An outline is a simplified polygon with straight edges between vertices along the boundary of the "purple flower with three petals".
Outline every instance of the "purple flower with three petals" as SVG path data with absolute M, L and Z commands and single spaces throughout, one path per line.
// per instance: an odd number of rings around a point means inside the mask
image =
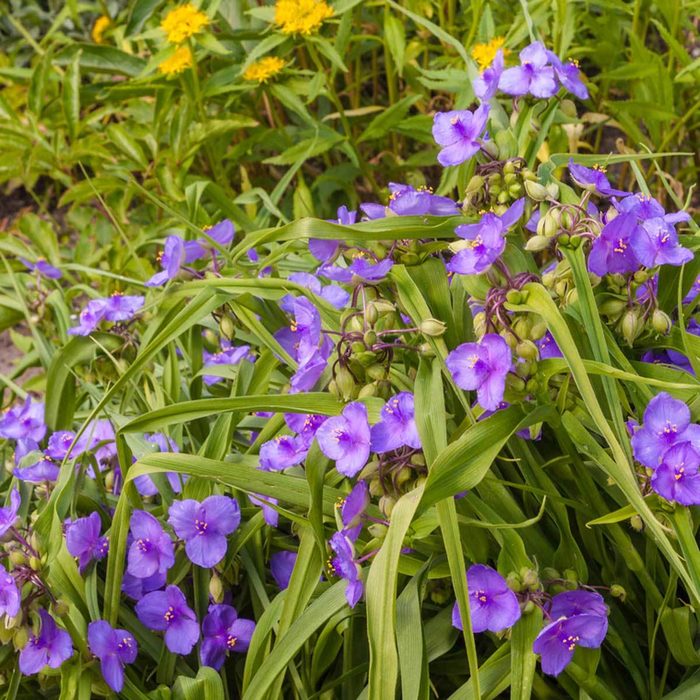
M 316 276 L 309 273 L 301 272 L 297 272 L 289 275 L 288 280 L 308 289 L 325 300 L 339 310 L 346 307 L 350 297 L 349 293 L 337 285 L 329 285 L 323 286 Z M 292 304 L 294 297 L 289 294 L 281 300 L 280 305 L 282 309 L 290 313 L 293 312 Z
M 355 542 L 362 528 L 362 522 L 364 514 L 370 502 L 370 496 L 368 486 L 365 481 L 359 480 L 355 485 L 347 496 L 339 501 L 337 505 L 339 509 L 341 521 L 343 525 L 342 533 L 346 534 L 351 541 Z
M 144 579 L 158 573 L 165 574 L 174 565 L 174 549 L 172 540 L 155 517 L 143 510 L 137 510 L 132 513 L 130 524 L 130 530 L 133 540 L 128 551 L 128 559 L 127 572 L 136 577 Z
M 388 186 L 390 193 L 388 208 L 394 214 L 400 216 L 424 216 L 428 215 L 439 216 L 448 216 L 457 215 L 461 212 L 456 204 L 451 198 L 435 195 L 430 188 L 424 187 L 415 188 L 410 185 L 390 182 Z M 368 218 L 382 218 L 380 217 L 372 216 Z
M 210 606 L 202 624 L 202 633 L 203 639 L 200 652 L 200 659 L 202 664 L 219 670 L 223 665 L 229 652 L 244 653 L 248 648 L 255 629 L 255 621 L 239 618 L 236 609 L 230 605 L 218 604 Z
M 38 258 L 36 262 L 31 262 L 21 257 L 20 260 L 25 267 L 31 271 L 38 273 L 41 276 L 53 279 L 60 279 L 62 276 L 62 272 L 42 258 Z
M 20 480 L 32 483 L 53 482 L 58 478 L 60 471 L 59 466 L 49 457 L 42 453 L 35 462 L 25 467 L 15 468 L 13 475 Z
M 270 560 L 270 570 L 272 576 L 280 590 L 287 589 L 297 558 L 297 553 L 292 551 L 280 551 L 271 555 Z
M 340 241 L 336 240 L 317 239 L 311 238 L 308 243 L 309 250 L 314 257 L 320 261 L 326 262 L 335 256 L 339 250 Z M 335 223 L 346 226 L 356 224 L 357 212 L 348 210 L 347 206 L 343 205 L 337 209 L 336 219 L 328 220 L 331 223 Z
M 222 341 L 221 345 L 222 349 L 214 354 L 203 350 L 203 365 L 204 369 L 220 366 L 233 366 L 237 365 L 244 360 L 252 360 L 252 356 L 249 345 L 234 346 L 226 341 Z M 202 379 L 206 385 L 210 386 L 223 380 L 224 377 L 216 375 L 205 374 Z
M 288 435 L 279 435 L 272 439 L 262 444 L 259 453 L 260 469 L 267 471 L 280 471 L 301 463 L 306 457 L 308 453 L 308 447 L 299 437 Z
M 513 626 L 521 616 L 521 612 L 517 597 L 509 587 L 505 579 L 495 570 L 485 565 L 476 564 L 469 567 L 467 574 L 467 581 L 469 593 L 469 605 L 472 628 L 475 633 L 487 631 L 499 632 Z M 462 629 L 459 605 L 455 603 L 452 613 L 452 625 L 458 629 Z
M 213 495 L 200 502 L 192 499 L 177 501 L 170 506 L 168 521 L 179 538 L 184 541 L 187 555 L 194 564 L 206 568 L 214 567 L 224 558 L 227 548 L 227 537 L 238 528 L 241 520 L 240 509 L 236 499 L 221 495 Z
M 299 438 L 305 447 L 310 447 L 317 431 L 321 424 L 327 420 L 327 416 L 312 414 L 288 413 L 284 415 L 284 419 L 289 429 L 297 433 Z
M 138 646 L 132 634 L 125 630 L 112 628 L 110 624 L 102 619 L 89 624 L 87 637 L 90 650 L 100 661 L 101 672 L 106 683 L 114 692 L 119 693 L 123 689 L 124 681 L 124 666 L 132 663 L 136 660 L 138 652 Z
M 39 672 L 47 665 L 54 669 L 58 668 L 73 655 L 73 648 L 70 634 L 57 626 L 53 618 L 45 610 L 41 609 L 38 612 L 41 622 L 40 635 L 32 635 L 27 643 L 20 652 L 19 659 L 19 669 L 23 675 L 31 675 Z
M 474 93 L 479 100 L 486 102 L 496 95 L 500 79 L 504 69 L 504 55 L 502 50 L 498 50 L 490 66 L 485 69 L 473 82 Z
M 593 242 L 588 257 L 588 270 L 601 277 L 607 274 L 617 274 L 633 272 L 638 270 L 640 266 L 631 244 L 631 236 L 637 225 L 635 216 L 631 214 L 619 214 L 604 226 L 601 233 Z
M 125 571 L 122 581 L 122 591 L 130 598 L 138 601 L 145 595 L 153 591 L 161 589 L 166 584 L 166 573 L 157 573 L 149 577 L 143 578 L 139 578 Z
M 644 221 L 660 218 L 664 220 L 667 224 L 674 224 L 689 221 L 690 215 L 684 211 L 667 214 L 661 204 L 655 198 L 640 193 L 636 193 L 626 196 L 620 200 L 613 200 L 616 209 L 621 212 L 626 213 L 633 213 L 639 220 Z
M 161 433 L 144 434 L 144 440 L 151 445 L 153 445 L 157 451 L 164 452 L 179 452 L 179 449 L 174 440 Z M 143 496 L 151 497 L 160 494 L 159 490 L 152 478 L 148 475 L 142 475 L 134 478 L 134 483 L 139 493 Z M 173 472 L 166 472 L 163 474 L 167 479 L 174 493 L 178 494 L 182 491 L 183 482 L 187 480 L 187 475 L 183 475 Z
M 389 258 L 376 261 L 371 260 L 363 253 L 358 253 L 348 267 L 344 268 L 336 266 L 324 266 L 319 269 L 319 274 L 333 280 L 349 284 L 374 283 L 382 281 L 393 267 L 393 261 Z
M 588 89 L 581 79 L 581 72 L 576 61 L 571 61 L 563 63 L 554 52 L 547 50 L 547 55 L 554 69 L 555 75 L 560 84 L 571 93 L 582 100 L 589 98 Z
M 679 503 L 685 506 L 700 505 L 700 456 L 691 442 L 683 442 L 668 449 L 664 454 L 660 463 L 655 469 L 651 479 L 651 485 L 654 491 L 669 501 Z
M 18 489 L 14 488 L 10 493 L 9 500 L 9 505 L 4 507 L 0 507 L 0 538 L 13 526 L 17 519 L 20 506 L 21 506 L 21 497 Z
M 363 584 L 360 577 L 361 569 L 355 559 L 354 545 L 347 535 L 342 532 L 336 532 L 331 538 L 329 544 L 335 555 L 329 562 L 329 568 L 331 573 L 347 581 L 345 596 L 349 606 L 353 609 L 363 594 Z
M 679 266 L 693 259 L 693 253 L 679 244 L 677 235 L 674 227 L 662 218 L 653 218 L 644 221 L 634 229 L 630 240 L 635 255 L 639 263 L 649 268 L 665 264 Z
M 179 235 L 171 235 L 166 238 L 163 250 L 158 256 L 158 260 L 161 266 L 162 270 L 151 277 L 145 284 L 149 287 L 153 287 L 160 286 L 173 279 L 178 275 L 184 262 L 186 257 L 184 240 Z
M 66 457 L 71 446 L 75 438 L 75 434 L 73 431 L 63 430 L 52 433 L 48 441 L 48 445 L 45 453 L 54 460 L 61 461 Z
M 473 112 L 466 110 L 449 111 L 435 114 L 432 129 L 433 138 L 442 148 L 438 155 L 438 161 L 445 167 L 458 165 L 468 160 L 478 152 L 481 146 L 481 139 L 486 127 L 490 109 L 487 104 L 482 104 Z
M 146 594 L 136 605 L 135 610 L 140 621 L 148 628 L 154 631 L 164 631 L 165 646 L 173 653 L 185 655 L 189 654 L 199 639 L 200 632 L 195 613 L 187 604 L 186 598 L 180 589 L 174 585 L 168 585 L 165 591 L 157 591 Z
M 0 437 L 15 440 L 21 439 L 25 440 L 29 439 L 38 442 L 44 438 L 46 431 L 46 426 L 44 420 L 44 403 L 34 401 L 29 396 L 21 406 L 16 406 L 5 412 L 0 420 Z
M 367 417 L 367 410 L 364 404 L 356 401 L 347 405 L 340 416 L 331 417 L 323 423 L 316 432 L 316 438 L 323 454 L 336 462 L 336 469 L 345 476 L 353 477 L 366 465 L 370 451 L 370 428 Z
M 14 618 L 20 611 L 21 597 L 20 593 L 14 578 L 0 566 L 0 617 L 6 614 L 7 618 Z
M 496 410 L 503 398 L 506 377 L 512 366 L 512 357 L 510 348 L 502 337 L 496 334 L 487 334 L 477 343 L 464 343 L 448 354 L 446 364 L 459 388 L 470 390 L 476 390 L 478 402 L 485 410 Z
M 411 392 L 401 392 L 388 400 L 382 409 L 380 422 L 371 427 L 371 451 L 379 453 L 383 453 L 407 446 L 413 449 L 421 449 L 421 442 L 415 422 L 414 398 Z
M 548 53 L 541 42 L 534 42 L 522 50 L 519 55 L 521 65 L 504 70 L 500 77 L 498 88 L 509 95 L 520 96 L 528 93 L 539 98 L 550 98 L 558 91 L 553 67 L 548 65 L 549 61 Z
M 575 163 L 571 157 L 568 164 L 569 171 L 574 182 L 582 188 L 603 196 L 625 196 L 629 193 L 612 188 L 606 176 L 604 168 L 598 167 L 589 168 Z
M 68 330 L 68 334 L 86 336 L 93 332 L 101 321 L 120 322 L 130 320 L 144 305 L 145 300 L 144 296 L 130 295 L 124 295 L 120 293 L 114 293 L 109 297 L 91 300 L 80 314 L 79 319 L 79 325 Z
M 540 360 L 558 358 L 564 357 L 550 332 L 548 330 L 543 337 L 536 343 L 539 353 Z
M 692 442 L 700 446 L 700 426 L 690 424 L 690 410 L 684 402 L 673 398 L 666 392 L 661 392 L 650 401 L 645 410 L 643 418 L 643 424 L 632 436 L 631 443 L 635 459 L 648 468 L 654 469 L 659 466 L 667 450 L 676 445 L 686 442 Z
M 101 536 L 101 520 L 98 512 L 93 512 L 89 516 L 77 519 L 66 526 L 66 546 L 70 554 L 78 559 L 79 567 L 81 574 L 93 560 L 97 561 L 103 559 L 109 551 L 109 542 L 107 536 Z
M 462 224 L 456 227 L 455 232 L 460 238 L 465 239 L 464 243 L 458 242 L 452 246 L 459 249 L 446 267 L 451 273 L 470 274 L 479 274 L 486 271 L 504 251 L 506 243 L 505 235 L 518 221 L 522 216 L 526 199 L 522 198 L 514 203 L 500 216 L 490 212 L 483 215 L 480 221 L 474 224 Z
M 550 607 L 548 611 L 551 618 L 556 619 L 563 617 L 569 617 L 582 614 L 589 614 L 607 617 L 608 609 L 602 596 L 597 592 L 579 589 L 556 594 L 552 599 Z

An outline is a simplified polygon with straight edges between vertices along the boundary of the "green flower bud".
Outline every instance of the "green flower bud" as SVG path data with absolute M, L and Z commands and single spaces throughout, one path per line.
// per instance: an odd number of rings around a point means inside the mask
M 627 302 L 621 299 L 611 298 L 603 302 L 599 307 L 600 313 L 605 316 L 612 317 L 617 317 L 624 311 L 627 306 Z
M 62 617 L 68 614 L 70 607 L 69 603 L 65 598 L 61 598 L 51 605 L 54 614 L 59 617 Z
M 39 571 L 41 568 L 41 563 L 40 559 L 34 556 L 33 556 L 29 558 L 29 567 L 35 571 Z
M 211 577 L 209 585 L 209 592 L 210 596 L 215 603 L 222 603 L 224 599 L 224 588 L 220 577 L 214 572 Z
M 511 175 L 516 173 L 516 167 L 515 163 L 511 160 L 510 160 L 505 163 L 503 167 L 503 171 L 504 175 Z
M 502 330 L 500 334 L 504 339 L 510 348 L 514 350 L 517 345 L 518 341 L 516 337 L 510 332 L 506 330 Z
M 351 401 L 355 394 L 356 386 L 354 377 L 347 367 L 340 365 L 337 369 L 335 375 L 335 383 L 341 398 L 345 401 Z
M 506 297 L 507 302 L 514 305 L 518 305 L 522 303 L 523 295 L 521 291 L 514 289 L 512 289 L 507 292 Z
M 522 194 L 523 189 L 522 185 L 518 183 L 514 183 L 508 187 L 508 193 L 510 197 L 515 199 L 519 198 Z
M 430 343 L 427 342 L 420 344 L 418 350 L 421 356 L 427 358 L 431 357 L 435 357 L 435 352 L 433 347 Z
M 27 562 L 27 558 L 24 553 L 18 550 L 12 550 L 9 555 L 9 559 L 10 563 L 14 566 L 24 566 Z
M 558 184 L 553 182 L 546 185 L 546 189 L 549 199 L 558 199 L 559 192 L 559 188 Z
M 375 396 L 377 392 L 377 387 L 375 383 L 371 383 L 366 385 L 362 387 L 358 393 L 357 398 L 361 399 Z
M 365 309 L 364 315 L 366 323 L 372 326 L 377 322 L 379 317 L 379 313 L 377 309 L 375 304 L 372 302 L 367 305 Z
M 413 266 L 418 264 L 421 262 L 421 258 L 415 253 L 409 252 L 401 255 L 400 259 L 403 264 L 407 266 Z
M 630 518 L 629 524 L 635 531 L 640 532 L 644 529 L 644 524 L 643 520 L 640 515 L 636 514 Z
M 372 330 L 369 330 L 364 333 L 363 337 L 363 341 L 366 346 L 370 347 L 374 345 L 377 341 L 377 336 L 376 332 Z
M 561 578 L 561 575 L 559 571 L 552 567 L 545 567 L 542 571 L 542 577 L 544 581 L 548 581 Z
M 538 252 L 547 249 L 551 245 L 552 239 L 544 236 L 536 235 L 528 239 L 525 245 L 525 249 L 531 252 Z
M 230 340 L 234 337 L 236 325 L 235 321 L 230 315 L 226 314 L 220 319 L 219 326 L 222 335 Z
M 536 319 L 533 323 L 530 331 L 529 336 L 533 341 L 539 340 L 544 337 L 547 331 L 547 325 L 545 321 L 540 317 L 536 317 Z
M 365 372 L 368 377 L 372 380 L 377 381 L 383 379 L 386 375 L 386 369 L 382 364 L 376 363 L 366 368 Z
M 542 277 L 542 285 L 549 289 L 553 287 L 557 280 L 555 273 L 550 271 L 543 274 Z
M 396 502 L 396 499 L 390 496 L 383 495 L 379 500 L 378 504 L 381 511 L 388 519 L 390 517 Z
M 431 337 L 441 337 L 445 332 L 447 327 L 445 323 L 439 320 L 432 318 L 422 320 L 419 326 L 419 330 L 423 335 Z
M 497 202 L 500 204 L 504 204 L 504 205 L 509 202 L 510 198 L 509 191 L 505 190 L 499 193 L 497 197 Z
M 473 316 L 473 329 L 476 336 L 480 338 L 486 333 L 486 317 L 484 312 L 479 312 Z
M 547 197 L 547 192 L 546 187 L 535 181 L 525 180 L 524 183 L 525 190 L 528 196 L 533 200 L 539 202 L 544 201 Z
M 520 571 L 520 577 L 524 589 L 535 590 L 540 587 L 540 580 L 537 572 L 531 568 L 523 567 Z
M 369 532 L 374 538 L 379 540 L 383 540 L 386 536 L 388 529 L 386 525 L 379 523 L 372 523 L 368 528 Z
M 515 392 L 521 393 L 525 390 L 526 384 L 524 380 L 518 376 L 514 376 L 513 374 L 509 374 L 506 378 L 506 386 Z
M 498 159 L 499 155 L 498 145 L 492 140 L 487 140 L 482 142 L 481 141 L 481 146 L 484 151 L 494 159 Z
M 557 238 L 557 243 L 562 247 L 569 247 L 569 246 L 571 239 L 569 235 L 570 234 L 562 233 Z
M 484 185 L 484 178 L 479 175 L 474 175 L 472 177 L 467 185 L 465 192 L 466 195 L 471 195 L 478 192 L 482 190 Z
M 369 461 L 361 471 L 357 479 L 364 480 L 368 480 L 372 477 L 378 473 L 379 463 L 379 459 L 374 459 Z
M 672 322 L 669 316 L 661 310 L 657 308 L 653 313 L 651 321 L 651 325 L 655 332 L 665 335 L 669 333 L 672 327 Z
M 507 575 L 506 580 L 507 584 L 510 589 L 517 593 L 522 591 L 522 582 L 519 575 L 514 572 L 511 572 Z
M 639 270 L 634 273 L 633 277 L 635 282 L 639 284 L 643 284 L 648 281 L 649 277 L 649 273 L 645 270 Z
M 624 587 L 618 584 L 613 584 L 610 588 L 610 595 L 621 600 L 621 602 L 624 602 L 626 598 L 626 591 Z
M 370 496 L 377 497 L 383 495 L 384 491 L 383 487 L 379 478 L 375 478 L 370 481 L 369 486 Z
M 28 642 L 29 636 L 27 628 L 23 626 L 17 629 L 12 636 L 13 638 L 13 642 L 14 648 L 18 650 L 24 648 Z
M 514 184 L 518 181 L 518 178 L 514 171 L 506 172 L 504 167 L 504 181 L 507 187 Z
M 536 345 L 530 340 L 522 340 L 516 347 L 515 351 L 518 356 L 526 360 L 537 360 L 539 357 L 539 353 Z
M 636 339 L 642 331 L 643 326 L 637 310 L 628 310 L 623 314 L 620 326 L 620 331 L 627 344 L 631 347 Z
M 412 469 L 408 467 L 404 467 L 395 475 L 395 483 L 398 488 L 400 488 L 413 479 L 414 474 Z

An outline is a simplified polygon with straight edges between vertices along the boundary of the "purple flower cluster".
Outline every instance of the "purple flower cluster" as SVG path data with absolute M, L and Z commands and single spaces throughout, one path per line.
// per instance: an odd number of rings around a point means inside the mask
M 79 318 L 79 325 L 69 329 L 68 334 L 86 336 L 94 332 L 102 321 L 117 323 L 131 320 L 138 311 L 143 307 L 146 299 L 142 296 L 124 295 L 120 293 L 114 293 L 109 297 L 90 300 L 81 312 Z

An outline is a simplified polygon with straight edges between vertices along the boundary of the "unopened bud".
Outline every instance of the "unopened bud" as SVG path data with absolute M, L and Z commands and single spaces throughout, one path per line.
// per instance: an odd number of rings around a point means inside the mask
M 479 338 L 485 334 L 487 329 L 486 324 L 486 317 L 484 312 L 479 312 L 473 316 L 473 328 L 475 335 Z
M 218 604 L 222 603 L 224 599 L 224 588 L 220 577 L 215 573 L 213 573 L 209 585 L 209 594 L 213 601 Z
M 20 627 L 14 632 L 13 639 L 13 644 L 17 650 L 24 648 L 28 641 L 29 637 L 28 632 L 26 627 Z
M 378 311 L 374 302 L 367 305 L 364 315 L 366 321 L 371 327 L 378 321 L 379 315 Z
M 385 495 L 380 498 L 378 503 L 379 507 L 382 512 L 386 517 L 390 517 L 392 511 L 395 505 L 396 501 L 393 497 Z
M 542 571 L 542 576 L 544 581 L 548 581 L 562 578 L 559 571 L 552 567 L 545 567 Z
M 661 310 L 657 308 L 652 315 L 651 323 L 653 328 L 657 333 L 665 335 L 669 333 L 672 327 L 672 322 L 669 316 Z
M 338 368 L 335 375 L 335 382 L 339 393 L 343 400 L 348 401 L 354 397 L 356 385 L 354 377 L 347 367 L 341 365 Z
M 526 384 L 524 380 L 518 376 L 512 374 L 508 374 L 506 378 L 506 386 L 510 388 L 512 391 L 520 393 L 524 391 Z
M 630 517 L 629 524 L 635 531 L 640 532 L 644 529 L 644 524 L 643 520 L 640 515 L 636 514 Z
M 232 339 L 235 333 L 235 327 L 236 325 L 233 319 L 228 315 L 224 315 L 221 319 L 219 325 L 220 330 L 223 336 L 229 339 Z
M 41 568 L 41 563 L 40 559 L 34 556 L 33 556 L 29 558 L 29 567 L 35 571 L 39 571 Z
M 498 145 L 492 140 L 481 141 L 481 147 L 483 151 L 484 151 L 494 159 L 498 159 L 499 155 Z
M 576 571 L 572 569 L 565 569 L 563 573 L 563 577 L 569 582 L 577 584 L 579 580 L 578 575 Z
M 531 252 L 538 252 L 544 250 L 550 246 L 552 239 L 544 236 L 536 235 L 528 239 L 525 245 L 525 249 Z
M 539 588 L 540 584 L 540 580 L 538 575 L 536 571 L 530 568 L 524 567 L 520 571 L 520 579 L 521 579 L 523 588 L 533 590 Z
M 521 291 L 512 289 L 507 292 L 506 297 L 507 302 L 514 305 L 522 304 L 523 295 Z
M 374 476 L 378 471 L 379 466 L 379 462 L 376 458 L 367 463 L 360 473 L 358 479 L 362 480 L 366 480 Z
M 419 345 L 418 350 L 421 356 L 426 358 L 435 357 L 435 352 L 433 347 L 430 343 L 426 342 Z
M 374 539 L 383 540 L 386 536 L 388 529 L 386 525 L 379 523 L 374 523 L 368 526 L 368 530 Z
M 610 588 L 610 595 L 621 600 L 621 602 L 624 602 L 626 598 L 626 591 L 624 587 L 618 584 L 613 584 Z
M 531 340 L 522 340 L 516 347 L 515 354 L 524 359 L 533 361 L 539 359 L 539 353 L 536 345 Z
M 552 182 L 546 185 L 547 196 L 551 199 L 557 199 L 559 194 L 559 187 L 557 183 Z
M 357 398 L 361 399 L 375 396 L 377 392 L 377 387 L 375 383 L 371 383 L 362 387 L 358 393 Z
M 547 324 L 541 317 L 537 317 L 537 319 L 532 325 L 529 336 L 534 341 L 542 339 L 546 333 L 547 329 Z
M 364 344 L 368 347 L 372 347 L 377 341 L 377 336 L 376 332 L 372 330 L 367 330 L 363 335 L 363 340 Z
M 621 299 L 616 299 L 609 299 L 602 303 L 599 308 L 602 315 L 613 317 L 619 316 L 625 309 L 627 305 L 627 302 Z
M 544 201 L 547 197 L 547 191 L 545 187 L 539 183 L 534 181 L 526 180 L 524 183 L 526 194 L 532 199 L 539 202 Z
M 465 194 L 467 195 L 471 195 L 482 190 L 484 185 L 484 178 L 479 175 L 474 175 L 470 180 L 466 187 Z
M 367 376 L 372 380 L 377 381 L 383 379 L 386 375 L 386 369 L 382 364 L 376 363 L 366 368 L 365 372 Z
M 630 347 L 632 346 L 642 330 L 642 324 L 637 311 L 633 310 L 628 310 L 623 316 L 620 326 L 620 330 L 623 337 Z
M 70 607 L 68 601 L 62 598 L 60 598 L 52 605 L 52 609 L 55 615 L 59 617 L 62 617 L 68 614 Z
M 445 323 L 439 320 L 432 318 L 422 320 L 419 326 L 419 330 L 423 335 L 431 337 L 441 337 L 445 332 L 447 327 Z
M 21 566 L 27 563 L 27 558 L 24 553 L 18 550 L 12 550 L 9 555 L 9 559 L 10 563 L 14 566 Z

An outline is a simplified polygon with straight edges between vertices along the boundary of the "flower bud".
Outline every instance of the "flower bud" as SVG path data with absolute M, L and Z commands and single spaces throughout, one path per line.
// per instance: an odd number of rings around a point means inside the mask
M 35 571 L 39 571 L 41 568 L 41 563 L 40 559 L 34 556 L 33 556 L 29 558 L 29 562 L 28 562 L 31 569 Z
M 531 568 L 523 567 L 520 571 L 520 578 L 524 589 L 535 590 L 540 587 L 540 580 L 537 572 Z
M 24 553 L 18 550 L 12 550 L 9 555 L 9 559 L 10 563 L 14 566 L 21 566 L 27 564 L 27 558 Z
M 537 606 L 535 604 L 533 600 L 527 600 L 527 601 L 520 611 L 522 611 L 522 615 L 527 615 L 531 614 L 535 610 Z
M 465 195 L 472 195 L 482 190 L 484 185 L 484 178 L 479 175 L 474 175 L 472 177 L 467 185 L 465 192 Z
M 531 329 L 529 333 L 529 337 L 534 341 L 539 340 L 544 337 L 547 331 L 547 325 L 545 321 L 540 317 L 536 317 L 536 319 L 533 323 Z
M 523 299 L 523 295 L 521 291 L 514 289 L 512 289 L 507 292 L 506 297 L 507 302 L 514 305 L 518 305 L 522 303 Z
M 507 575 L 506 580 L 507 584 L 510 589 L 517 593 L 522 591 L 522 582 L 518 574 L 514 572 L 511 572 Z
M 500 204 L 504 204 L 504 205 L 509 202 L 510 198 L 509 192 L 506 190 L 502 190 L 499 194 L 497 198 L 497 202 Z
M 462 239 L 458 239 L 449 243 L 447 248 L 453 253 L 457 253 L 463 250 L 470 248 L 473 242 L 466 240 Z
M 374 303 L 371 303 L 366 306 L 364 314 L 365 320 L 371 327 L 378 321 L 379 315 L 378 311 Z
M 365 480 L 369 479 L 378 473 L 379 461 L 380 460 L 374 459 L 367 463 L 358 476 L 358 480 Z
M 627 306 L 627 302 L 621 299 L 611 298 L 602 303 L 599 308 L 601 314 L 610 317 L 617 317 L 624 311 Z
M 60 598 L 52 604 L 52 609 L 55 615 L 59 617 L 62 617 L 68 614 L 69 610 L 69 603 L 65 598 Z
M 498 145 L 492 140 L 481 141 L 481 148 L 489 155 L 494 159 L 498 159 L 499 155 Z
M 17 629 L 14 633 L 13 638 L 13 643 L 14 647 L 18 650 L 24 648 L 28 641 L 29 637 L 28 632 L 26 627 L 22 626 Z
M 356 385 L 354 377 L 347 367 L 342 365 L 338 367 L 335 376 L 335 384 L 340 395 L 343 400 L 348 401 L 354 397 Z
M 423 335 L 431 337 L 441 337 L 445 332 L 447 327 L 445 323 L 439 320 L 432 318 L 422 320 L 419 326 L 419 330 Z
M 525 180 L 524 185 L 526 193 L 532 200 L 540 202 L 545 200 L 547 197 L 547 192 L 546 187 L 537 182 L 529 180 Z
M 572 569 L 567 569 L 563 571 L 563 576 L 569 583 L 577 584 L 579 580 L 578 575 L 576 571 Z
M 643 284 L 648 281 L 649 277 L 649 273 L 645 270 L 639 270 L 634 273 L 633 277 L 635 282 L 639 284 Z
M 525 245 L 525 249 L 531 252 L 537 252 L 547 249 L 551 244 L 551 238 L 545 237 L 546 236 L 535 235 L 528 239 Z
M 377 381 L 383 379 L 386 375 L 386 369 L 382 364 L 376 363 L 366 368 L 365 372 L 367 376 L 372 380 Z
M 518 376 L 512 374 L 508 374 L 506 378 L 506 386 L 512 390 L 512 391 L 520 393 L 524 391 L 526 384 L 524 380 Z
M 657 308 L 653 313 L 651 321 L 652 328 L 658 333 L 665 335 L 669 333 L 672 327 L 672 322 L 669 316 L 661 310 Z
M 379 500 L 378 504 L 381 511 L 388 519 L 390 517 L 396 502 L 396 499 L 390 496 L 384 495 Z
M 209 587 L 209 592 L 210 596 L 215 603 L 219 604 L 223 602 L 224 598 L 224 590 L 222 582 L 220 577 L 214 572 L 210 580 Z
M 557 199 L 559 194 L 559 187 L 557 183 L 552 182 L 546 185 L 547 196 L 551 199 Z
M 363 340 L 364 344 L 368 347 L 372 347 L 377 341 L 377 336 L 376 332 L 372 330 L 367 330 L 363 335 Z
M 520 357 L 526 360 L 537 360 L 539 357 L 538 347 L 530 340 L 523 340 L 516 346 L 515 353 Z
M 435 357 L 435 352 L 433 347 L 430 343 L 426 342 L 419 345 L 418 350 L 421 356 L 426 358 Z
M 220 330 L 223 336 L 229 339 L 232 339 L 235 333 L 235 329 L 236 325 L 234 319 L 226 313 L 221 319 L 219 325 Z
M 542 576 L 544 581 L 547 581 L 561 578 L 561 575 L 559 571 L 552 567 L 545 567 L 542 571 Z
M 536 366 L 536 362 L 530 361 L 522 361 L 515 363 L 515 372 L 517 376 L 525 380 L 534 373 L 534 370 Z
M 636 514 L 631 517 L 629 523 L 631 528 L 640 533 L 644 528 L 644 524 L 643 520 L 640 515 Z
M 473 328 L 475 335 L 479 338 L 483 336 L 486 332 L 486 317 L 484 312 L 479 312 L 473 316 Z
M 377 391 L 377 387 L 375 383 L 371 383 L 362 387 L 358 393 L 357 398 L 361 399 L 375 396 Z
M 368 530 L 373 537 L 379 540 L 383 540 L 386 536 L 388 530 L 387 526 L 381 523 L 374 523 L 368 526 Z
M 503 166 L 503 171 L 504 175 L 512 175 L 516 173 L 516 165 L 512 160 L 508 160 Z
M 631 347 L 636 339 L 639 335 L 642 329 L 642 323 L 637 310 L 628 310 L 623 316 L 620 325 L 620 331 L 627 344 Z
M 502 330 L 500 334 L 504 339 L 511 349 L 515 349 L 517 345 L 518 341 L 516 337 L 510 332 L 506 330 Z
M 618 584 L 613 584 L 610 588 L 610 595 L 616 598 L 619 598 L 621 602 L 624 602 L 626 598 L 626 592 L 625 588 Z
M 413 470 L 409 467 L 404 467 L 399 470 L 394 479 L 396 487 L 400 488 L 408 482 L 413 480 Z

